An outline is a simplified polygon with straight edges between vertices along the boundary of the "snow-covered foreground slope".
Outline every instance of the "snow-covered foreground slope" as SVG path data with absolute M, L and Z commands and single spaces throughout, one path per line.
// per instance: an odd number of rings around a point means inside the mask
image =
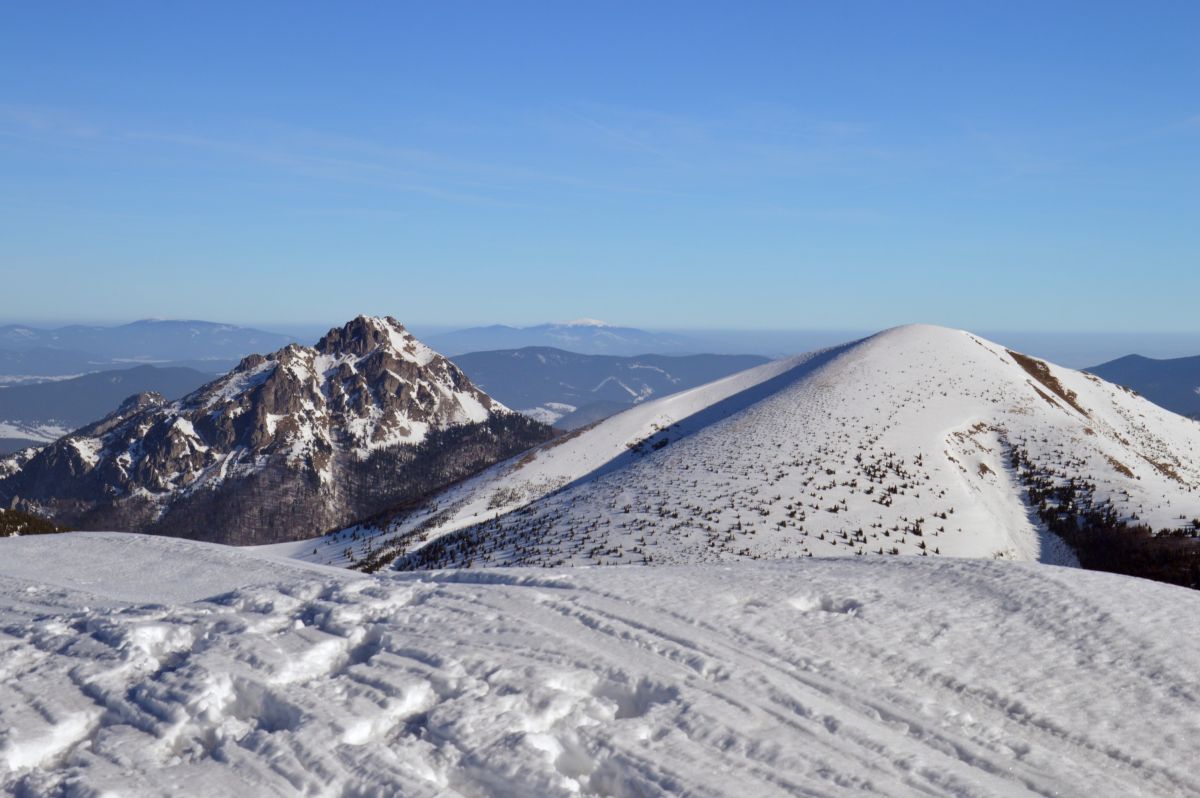
M 958 560 L 853 558 L 661 568 L 448 571 L 375 577 L 332 571 L 305 571 L 238 551 L 171 540 L 76 536 L 0 541 L 0 791 L 21 795 L 469 795 L 839 795 L 859 791 L 890 795 L 1200 795 L 1193 750 L 1200 731 L 1200 594 L 1139 580 L 1040 565 Z
M 354 578 L 354 574 L 340 568 L 316 565 L 256 552 L 249 548 L 237 548 L 175 538 L 111 532 L 76 532 L 0 539 L 0 577 L 14 577 L 49 588 L 125 602 L 166 604 L 193 601 L 231 590 L 289 580 Z
M 279 551 L 321 562 L 385 564 L 398 556 L 401 567 L 521 564 L 681 563 L 813 555 L 934 554 L 1070 562 L 1073 557 L 1058 538 L 1045 533 L 1026 491 L 1031 484 L 1077 487 L 1071 511 L 1111 510 L 1118 519 L 1159 529 L 1191 528 L 1200 514 L 1200 426 L 1096 377 L 1028 358 L 963 331 L 914 324 L 840 347 L 766 365 L 620 414 L 565 440 L 559 439 L 492 469 L 377 527 L 365 526 Z

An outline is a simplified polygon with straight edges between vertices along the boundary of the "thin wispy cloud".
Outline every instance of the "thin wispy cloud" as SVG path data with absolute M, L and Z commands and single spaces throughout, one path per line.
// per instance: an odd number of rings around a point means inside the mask
M 786 119 L 781 109 L 732 111 L 705 119 L 642 109 L 590 104 L 576 105 L 512 118 L 509 137 L 527 146 L 511 160 L 481 161 L 459 153 L 260 121 L 227 123 L 222 132 L 171 129 L 127 120 L 98 121 L 60 110 L 0 108 L 0 132 L 31 141 L 65 147 L 120 148 L 125 158 L 192 160 L 199 153 L 227 164 L 246 163 L 304 179 L 366 186 L 460 203 L 539 207 L 536 194 L 549 187 L 568 187 L 581 192 L 718 200 L 730 201 L 724 181 L 801 175 L 807 172 L 860 166 L 879 157 L 879 150 L 862 141 L 864 126 L 819 120 Z M 465 149 L 475 148 L 470 137 L 458 142 Z M 486 125 L 474 136 L 487 137 Z
M 816 118 L 791 108 L 761 104 L 715 109 L 711 115 L 702 117 L 641 108 L 590 103 L 573 106 L 566 116 L 547 120 L 555 132 L 585 148 L 609 149 L 632 156 L 630 165 L 684 173 L 691 177 L 790 176 L 837 166 L 861 165 L 881 157 L 883 150 L 869 140 L 866 124 Z M 583 123 L 573 129 L 569 122 L 573 119 Z
M 0 110 L 0 134 L 63 147 L 120 148 L 125 157 L 158 158 L 175 151 L 180 162 L 191 163 L 198 152 L 230 164 L 249 163 L 305 179 L 373 186 L 391 191 L 419 194 L 445 201 L 476 204 L 516 204 L 499 192 L 488 193 L 479 191 L 489 180 L 529 180 L 530 173 L 516 168 L 489 167 L 457 160 L 449 155 L 411 148 L 401 148 L 329 133 L 290 130 L 284 126 L 242 123 L 246 131 L 241 137 L 145 127 L 134 124 L 97 123 L 62 112 L 7 107 Z M 127 149 L 131 145 L 157 145 L 153 152 Z

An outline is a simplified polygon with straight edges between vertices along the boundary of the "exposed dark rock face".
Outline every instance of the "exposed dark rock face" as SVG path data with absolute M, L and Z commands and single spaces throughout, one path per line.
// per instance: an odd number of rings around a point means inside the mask
M 326 335 L 314 349 L 293 344 L 270 355 L 251 355 L 225 376 L 170 404 L 151 392 L 129 397 L 115 413 L 43 449 L 15 474 L 0 480 L 0 504 L 34 510 L 77 528 L 142 531 L 239 544 L 254 544 L 304 538 L 416 497 L 551 437 L 551 429 L 511 412 L 475 387 L 454 364 L 421 344 L 393 319 L 360 317 Z
M 0 481 L 16 473 L 39 452 L 42 446 L 29 446 L 10 453 L 0 456 Z

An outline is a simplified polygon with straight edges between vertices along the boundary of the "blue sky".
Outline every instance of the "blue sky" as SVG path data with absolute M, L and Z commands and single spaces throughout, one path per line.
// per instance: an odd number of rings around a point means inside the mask
M 0 17 L 0 317 L 32 321 L 185 317 L 256 323 L 332 323 L 361 312 L 388 313 L 415 324 L 530 323 L 584 316 L 659 328 L 875 329 L 914 320 L 979 329 L 1196 331 L 1200 279 L 1200 5 L 1193 3 L 358 3 L 29 3 L 5 3 Z

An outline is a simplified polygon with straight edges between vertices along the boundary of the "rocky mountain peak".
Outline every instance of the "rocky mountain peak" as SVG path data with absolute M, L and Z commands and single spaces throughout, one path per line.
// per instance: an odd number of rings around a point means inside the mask
M 417 340 L 394 318 L 361 316 L 328 332 L 314 348 L 290 344 L 270 354 L 245 356 L 234 370 L 173 403 L 151 393 L 130 397 L 117 412 L 58 441 L 8 478 L 0 477 L 0 497 L 18 497 L 74 524 L 95 524 L 108 529 L 149 529 L 200 536 L 212 534 L 202 523 L 205 513 L 233 514 L 235 522 L 228 539 L 257 542 L 317 533 L 340 521 L 377 511 L 390 502 L 414 496 L 548 437 L 552 431 L 512 413 L 479 389 L 455 365 Z M 269 513 L 225 508 L 222 501 L 261 499 L 265 491 L 280 496 Z M 443 450 L 446 440 L 457 440 L 458 456 Z
M 360 315 L 341 327 L 330 330 L 316 345 L 316 352 L 325 355 L 352 355 L 361 357 L 380 350 L 386 351 L 402 359 L 412 360 L 424 365 L 435 357 L 435 353 L 410 334 L 402 324 L 392 317 L 375 317 Z
M 117 415 L 124 415 L 150 407 L 159 407 L 167 402 L 161 393 L 154 391 L 148 391 L 132 395 L 122 401 L 117 410 Z

